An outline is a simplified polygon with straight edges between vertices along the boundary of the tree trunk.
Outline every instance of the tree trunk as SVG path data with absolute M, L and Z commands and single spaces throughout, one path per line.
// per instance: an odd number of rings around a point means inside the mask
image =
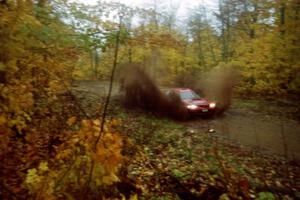
M 205 68 L 206 66 L 205 57 L 204 59 L 204 54 L 202 46 L 202 37 L 201 37 L 199 32 L 197 37 L 198 43 L 198 48 L 199 48 L 198 52 L 199 66 Z
M 279 7 L 280 17 L 280 32 L 283 37 L 285 33 L 285 14 L 286 6 L 284 0 L 282 0 L 280 3 L 280 9 Z

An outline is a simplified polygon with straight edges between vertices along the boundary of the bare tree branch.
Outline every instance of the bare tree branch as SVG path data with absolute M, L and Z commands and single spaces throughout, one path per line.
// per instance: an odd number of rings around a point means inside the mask
M 107 116 L 107 110 L 110 100 L 113 84 L 115 71 L 116 69 L 117 64 L 119 47 L 120 41 L 120 34 L 122 23 L 122 17 L 120 16 L 119 28 L 116 37 L 116 42 L 114 54 L 113 66 L 111 74 L 110 81 L 109 89 L 104 107 L 104 108 L 102 116 L 102 120 L 100 126 L 100 132 L 95 143 L 94 149 L 96 149 L 96 147 L 99 141 L 103 134 L 105 122 L 106 114 Z

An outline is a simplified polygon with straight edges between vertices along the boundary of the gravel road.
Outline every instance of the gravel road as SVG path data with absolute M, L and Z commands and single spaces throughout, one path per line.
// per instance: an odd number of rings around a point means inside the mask
M 213 129 L 212 134 L 216 134 L 223 138 L 240 144 L 258 151 L 286 157 L 286 158 L 300 160 L 300 123 L 294 119 L 284 117 L 279 113 L 266 114 L 266 113 L 258 111 L 253 111 L 246 108 L 236 108 L 233 104 L 233 107 L 225 113 L 223 117 L 219 117 L 214 119 L 207 119 L 199 118 L 183 123 L 190 128 L 204 130 Z M 109 86 L 108 82 L 90 81 L 75 81 L 73 89 L 74 93 L 79 97 L 80 101 L 91 116 L 93 111 L 100 105 L 108 91 Z M 118 92 L 118 85 L 114 83 L 113 94 L 113 98 L 117 96 Z

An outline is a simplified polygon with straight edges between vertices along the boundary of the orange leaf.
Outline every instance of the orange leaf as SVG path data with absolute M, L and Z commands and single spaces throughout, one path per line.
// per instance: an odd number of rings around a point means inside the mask
M 67 120 L 67 124 L 70 126 L 72 126 L 76 121 L 76 117 L 74 116 L 72 117 L 71 117 Z

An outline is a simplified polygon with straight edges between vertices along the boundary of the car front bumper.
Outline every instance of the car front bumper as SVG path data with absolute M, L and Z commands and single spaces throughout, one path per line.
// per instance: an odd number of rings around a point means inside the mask
M 201 115 L 209 115 L 214 113 L 215 109 L 207 108 L 199 108 L 195 109 L 187 109 L 190 114 Z

